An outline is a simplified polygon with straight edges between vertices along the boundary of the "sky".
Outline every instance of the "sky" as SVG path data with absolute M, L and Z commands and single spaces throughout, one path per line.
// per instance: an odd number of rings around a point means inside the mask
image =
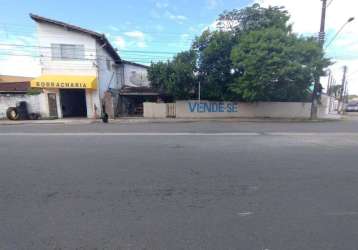
M 303 36 L 315 35 L 319 30 L 321 6 L 321 0 L 183 0 L 179 1 L 167 0 L 142 0 L 132 1 L 110 0 L 102 2 L 94 1 L 74 0 L 0 0 L 0 4 L 2 12 L 0 16 L 0 74 L 35 76 L 40 75 L 40 70 L 38 57 L 34 56 L 34 50 L 37 43 L 35 23 L 29 18 L 29 13 L 32 13 L 73 24 L 105 34 L 119 51 L 120 56 L 125 59 L 145 64 L 155 61 L 170 59 L 176 53 L 188 49 L 193 39 L 208 27 L 212 28 L 219 14 L 226 10 L 243 8 L 257 2 L 264 6 L 272 5 L 285 7 L 290 12 L 294 32 Z M 348 81 L 350 94 L 358 94 L 358 0 L 328 0 L 330 4 L 327 11 L 326 33 L 327 31 L 327 44 L 348 18 L 356 16 L 356 20 L 347 25 L 340 34 L 326 50 L 327 55 L 336 63 L 330 67 L 337 83 L 341 82 L 344 64 L 348 66 Z M 10 46 L 6 44 L 14 44 L 22 46 Z M 322 79 L 324 87 L 327 79 Z

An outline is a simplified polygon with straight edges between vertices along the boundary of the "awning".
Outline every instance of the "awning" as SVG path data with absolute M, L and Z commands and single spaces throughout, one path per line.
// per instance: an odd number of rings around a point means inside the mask
M 30 86 L 33 88 L 38 88 L 59 89 L 96 89 L 97 87 L 97 78 L 94 76 L 80 76 L 60 75 L 46 75 L 38 77 L 32 80 Z

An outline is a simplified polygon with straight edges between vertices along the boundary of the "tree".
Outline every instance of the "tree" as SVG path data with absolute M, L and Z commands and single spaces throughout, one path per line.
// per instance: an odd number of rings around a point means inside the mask
M 330 86 L 330 89 L 329 87 L 328 92 L 329 94 L 337 99 L 340 97 L 341 89 L 342 89 L 342 85 L 332 85 L 334 86 Z
M 200 81 L 202 88 L 201 95 L 203 99 L 214 100 L 226 100 L 231 99 L 231 94 L 229 87 L 229 83 L 233 80 L 233 75 L 231 74 L 232 64 L 230 56 L 233 45 L 234 46 L 236 38 L 231 32 L 227 32 L 217 31 L 211 32 L 207 30 L 193 43 L 192 48 L 197 54 L 198 62 L 198 80 Z
M 329 65 L 329 61 L 325 57 L 315 38 L 302 38 L 292 33 L 292 26 L 288 23 L 290 17 L 287 11 L 280 7 L 272 7 L 264 8 L 257 4 L 252 6 L 239 10 L 235 10 L 221 14 L 218 20 L 219 29 L 214 31 L 206 30 L 196 39 L 189 51 L 181 53 L 171 61 L 152 65 L 148 73 L 153 86 L 180 99 L 198 97 L 198 83 L 202 85 L 201 93 L 202 99 L 222 101 L 228 100 L 243 101 L 306 101 L 310 94 L 309 88 L 313 81 L 313 75 L 323 75 L 323 69 Z
M 254 4 L 250 7 L 248 7 L 241 9 L 235 9 L 231 11 L 225 11 L 219 16 L 218 20 L 217 25 L 220 30 L 224 30 L 233 32 L 239 35 L 239 34 L 255 30 L 266 28 L 276 28 L 282 30 L 291 31 L 292 27 L 288 22 L 290 17 L 287 11 L 282 7 L 271 6 L 267 8 L 263 8 L 258 4 Z
M 237 77 L 231 85 L 231 91 L 242 97 L 246 101 L 300 101 L 306 99 L 309 94 L 309 88 L 313 81 L 313 77 L 316 72 L 323 76 L 323 68 L 329 66 L 329 61 L 325 58 L 322 50 L 314 39 L 310 38 L 297 37 L 295 34 L 291 34 L 284 30 L 274 27 L 256 30 L 240 35 L 239 43 L 232 50 L 231 57 Z
M 152 87 L 165 94 L 171 95 L 176 99 L 191 99 L 195 94 L 197 86 L 196 67 L 196 53 L 191 50 L 184 52 L 180 53 L 171 61 L 164 62 L 152 63 L 148 71 L 148 79 L 151 81 Z

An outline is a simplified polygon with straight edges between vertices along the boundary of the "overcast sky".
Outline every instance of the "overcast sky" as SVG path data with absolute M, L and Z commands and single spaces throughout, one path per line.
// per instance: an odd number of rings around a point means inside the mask
M 195 36 L 200 34 L 203 29 L 211 25 L 222 11 L 244 7 L 256 2 L 265 5 L 277 5 L 286 7 L 290 13 L 294 31 L 303 35 L 313 35 L 319 30 L 321 0 L 194 0 L 186 0 L 176 1 L 162 0 L 120 1 L 116 0 L 104 1 L 102 5 L 97 1 L 71 0 L 54 1 L 32 0 L 0 0 L 0 4 L 2 12 L 0 16 L 0 74 L 9 74 L 35 76 L 40 74 L 38 61 L 30 47 L 10 47 L 3 44 L 36 45 L 35 23 L 27 16 L 30 12 L 85 27 L 106 34 L 115 46 L 119 49 L 122 58 L 148 64 L 152 60 L 156 61 L 168 59 L 177 52 L 187 49 Z M 327 54 L 336 62 L 331 68 L 333 70 L 335 79 L 339 82 L 342 78 L 343 64 L 348 66 L 348 77 L 350 93 L 358 94 L 358 19 L 345 27 L 341 34 L 327 50 Z M 358 0 L 332 0 L 327 12 L 327 41 L 329 41 L 350 16 L 357 16 Z

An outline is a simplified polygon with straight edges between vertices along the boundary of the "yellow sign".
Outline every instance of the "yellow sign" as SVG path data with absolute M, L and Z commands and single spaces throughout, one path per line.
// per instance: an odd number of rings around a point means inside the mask
M 31 83 L 31 87 L 34 88 L 39 88 L 60 89 L 96 89 L 97 87 L 97 81 L 96 77 L 92 76 L 80 76 L 58 75 L 44 75 L 46 76 L 41 76 L 32 80 Z

